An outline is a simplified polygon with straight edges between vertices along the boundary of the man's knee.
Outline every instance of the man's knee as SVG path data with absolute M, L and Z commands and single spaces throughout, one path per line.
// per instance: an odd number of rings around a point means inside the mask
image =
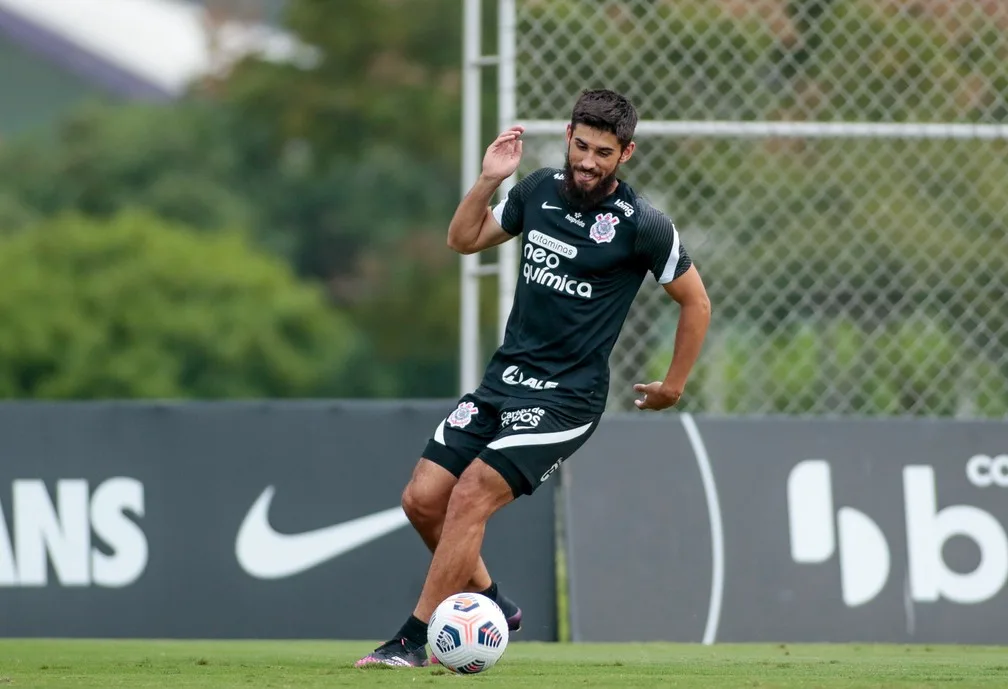
M 509 485 L 497 471 L 482 462 L 475 462 L 462 475 L 451 494 L 447 510 L 450 515 L 469 517 L 476 519 L 485 519 L 513 499 L 513 493 Z
M 411 481 L 405 488 L 402 494 L 401 505 L 409 520 L 415 525 L 424 525 L 436 523 L 443 518 L 447 502 L 440 500 L 438 496 L 431 494 Z
M 414 525 L 423 526 L 437 524 L 443 520 L 454 483 L 453 476 L 450 481 L 439 474 L 431 477 L 421 464 L 404 489 L 401 499 L 402 508 L 407 516 Z

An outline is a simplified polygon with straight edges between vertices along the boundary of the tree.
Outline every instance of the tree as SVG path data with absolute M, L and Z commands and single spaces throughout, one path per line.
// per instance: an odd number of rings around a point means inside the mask
M 310 66 L 248 58 L 221 81 L 209 80 L 194 86 L 194 94 L 210 94 L 234 112 L 237 125 L 276 159 L 278 173 L 255 190 L 264 199 L 270 199 L 268 221 L 277 236 L 291 238 L 287 249 L 300 274 L 331 280 L 354 270 L 361 251 L 378 247 L 387 250 L 409 235 L 444 232 L 459 197 L 460 161 L 462 11 L 458 0 L 342 0 L 337 3 L 312 0 L 290 0 L 285 13 L 285 27 L 318 52 L 320 59 Z M 494 82 L 484 79 L 484 131 L 496 128 L 492 103 Z M 488 17 L 496 3 L 484 2 Z
M 444 244 L 443 233 L 458 195 L 447 193 L 444 178 L 431 172 L 430 165 L 391 146 L 373 146 L 369 158 L 357 161 L 342 157 L 317 174 L 298 165 L 296 152 L 274 157 L 258 129 L 228 107 L 183 102 L 169 107 L 84 107 L 48 132 L 11 142 L 0 156 L 0 235 L 19 232 L 49 217 L 69 212 L 103 222 L 132 207 L 142 207 L 151 214 L 210 234 L 224 228 L 245 227 L 257 245 L 286 260 L 298 276 L 322 283 L 330 300 L 358 322 L 365 338 L 388 357 L 361 357 L 353 367 L 346 394 L 374 396 L 453 394 L 457 339 L 457 309 L 444 302 L 445 290 L 457 290 L 458 278 L 445 261 L 457 261 Z M 422 272 L 424 281 L 439 281 L 440 310 L 415 309 L 417 298 L 399 276 Z M 414 347 L 400 353 L 393 341 L 405 331 L 428 334 L 424 350 L 437 353 L 435 357 Z M 410 267 L 417 243 L 436 247 L 425 266 Z M 394 328 L 367 310 L 391 306 L 399 315 Z
M 444 235 L 424 235 L 403 238 L 391 253 L 368 251 L 362 263 L 362 276 L 342 288 L 356 292 L 348 309 L 354 321 L 369 337 L 367 360 L 361 363 L 361 370 L 367 370 L 373 396 L 452 397 L 458 393 L 458 346 L 460 331 L 459 316 L 459 263 L 456 254 L 446 249 Z M 487 348 L 497 341 L 495 305 L 497 296 L 494 281 L 485 280 L 481 292 L 481 340 Z M 488 357 L 492 350 L 482 353 Z
M 754 325 L 735 323 L 711 335 L 689 385 L 690 393 L 681 406 L 686 410 L 704 410 L 719 413 L 745 413 L 757 408 L 772 413 L 797 414 L 822 413 L 845 414 L 1004 417 L 1008 412 L 1008 380 L 998 369 L 998 364 L 973 347 L 946 322 L 917 314 L 906 318 L 892 318 L 869 330 L 850 318 L 819 316 L 770 333 Z M 648 360 L 650 375 L 663 375 L 672 352 L 663 347 Z
M 340 381 L 360 339 L 344 317 L 327 307 L 320 290 L 297 282 L 284 263 L 252 248 L 247 238 L 235 232 L 203 233 L 132 210 L 105 222 L 68 214 L 0 241 L 0 388 L 0 396 L 11 398 L 165 398 L 286 397 L 338 393 Z
M 191 104 L 167 106 L 102 106 L 89 104 L 74 111 L 51 128 L 10 142 L 0 153 L 0 220 L 6 233 L 28 226 L 34 219 L 70 211 L 97 218 L 107 218 L 130 206 L 141 206 L 166 219 L 178 221 L 196 228 L 249 227 L 257 216 L 254 199 L 249 199 L 237 181 L 256 169 L 245 162 L 229 133 L 226 114 L 218 109 Z
M 444 232 L 459 197 L 459 163 L 461 7 L 456 0 L 348 0 L 337 3 L 290 0 L 285 24 L 322 55 L 320 63 L 310 68 L 249 59 L 223 80 L 195 85 L 187 100 L 166 106 L 85 107 L 46 132 L 7 145 L 0 158 L 0 234 L 18 231 L 56 213 L 71 212 L 104 221 L 135 205 L 167 219 L 209 232 L 243 226 L 257 243 L 286 258 L 298 276 L 323 283 L 331 301 L 357 323 L 370 351 L 358 349 L 340 389 L 359 396 L 454 395 L 457 364 L 457 258 L 444 247 Z M 484 79 L 484 132 L 494 129 L 493 79 Z M 437 252 L 415 267 L 409 252 L 419 245 L 436 247 Z M 413 346 L 402 347 L 402 333 L 414 333 Z M 485 1 L 484 13 L 491 21 L 495 3 Z
M 304 42 L 320 52 L 321 60 L 310 68 L 249 58 L 221 83 L 203 83 L 204 89 L 237 106 L 272 132 L 279 147 L 292 140 L 310 143 L 313 155 L 324 163 L 336 157 L 367 158 L 371 142 L 399 147 L 423 160 L 440 161 L 456 167 L 460 151 L 458 129 L 460 120 L 462 12 L 459 0 L 342 0 L 338 3 L 313 0 L 290 0 L 283 24 Z

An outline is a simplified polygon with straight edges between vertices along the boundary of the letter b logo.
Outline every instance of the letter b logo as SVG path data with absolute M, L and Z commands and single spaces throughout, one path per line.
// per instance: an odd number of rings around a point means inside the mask
M 864 604 L 875 598 L 884 586 L 889 576 L 890 568 L 890 551 L 884 536 L 876 523 L 863 512 L 844 506 L 838 511 L 835 528 L 830 464 L 823 460 L 806 460 L 794 467 L 789 475 L 787 489 L 792 559 L 797 563 L 814 564 L 826 562 L 834 553 L 838 539 L 842 594 L 845 605 L 852 607 Z
M 928 466 L 908 466 L 903 469 L 903 479 L 908 569 L 911 597 L 918 602 L 934 602 L 942 598 L 961 604 L 979 603 L 990 599 L 1000 591 L 1008 578 L 1008 537 L 1001 525 L 990 513 L 973 506 L 955 504 L 938 511 L 933 467 Z M 789 475 L 787 489 L 791 553 L 793 561 L 803 564 L 823 564 L 838 551 L 843 601 L 851 608 L 874 600 L 890 578 L 890 545 L 876 522 L 865 514 L 852 508 L 842 507 L 834 514 L 830 465 L 824 460 L 806 460 L 795 466 Z M 980 562 L 971 572 L 961 573 L 951 570 L 944 561 L 942 550 L 946 542 L 956 535 L 970 538 L 980 550 Z
M 910 588 L 913 599 L 924 602 L 935 602 L 941 597 L 958 603 L 969 604 L 983 602 L 995 596 L 1003 587 L 1008 576 L 1008 540 L 1000 523 L 989 513 L 974 506 L 952 505 L 938 511 L 936 505 L 934 470 L 928 466 L 913 466 L 904 468 L 904 482 Z M 954 536 L 963 536 L 972 539 L 980 551 L 980 562 L 971 573 L 959 573 L 948 568 L 942 556 L 943 545 Z

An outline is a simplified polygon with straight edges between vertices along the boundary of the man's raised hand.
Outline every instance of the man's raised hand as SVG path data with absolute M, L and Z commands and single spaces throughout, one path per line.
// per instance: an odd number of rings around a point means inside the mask
M 507 178 L 517 170 L 522 154 L 522 142 L 520 138 L 524 131 L 524 127 L 518 125 L 503 131 L 488 147 L 483 160 L 482 173 L 484 177 L 500 182 Z

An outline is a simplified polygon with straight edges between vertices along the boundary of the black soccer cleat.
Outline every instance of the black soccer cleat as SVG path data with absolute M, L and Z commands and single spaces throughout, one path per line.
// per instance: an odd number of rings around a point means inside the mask
M 521 630 L 522 614 L 522 610 L 512 601 L 499 591 L 496 602 L 501 609 L 506 619 L 509 631 L 513 632 Z
M 356 662 L 353 667 L 360 668 L 381 665 L 393 667 L 423 667 L 429 664 L 425 644 L 416 644 L 406 639 L 394 639 L 383 644 L 372 652 Z

